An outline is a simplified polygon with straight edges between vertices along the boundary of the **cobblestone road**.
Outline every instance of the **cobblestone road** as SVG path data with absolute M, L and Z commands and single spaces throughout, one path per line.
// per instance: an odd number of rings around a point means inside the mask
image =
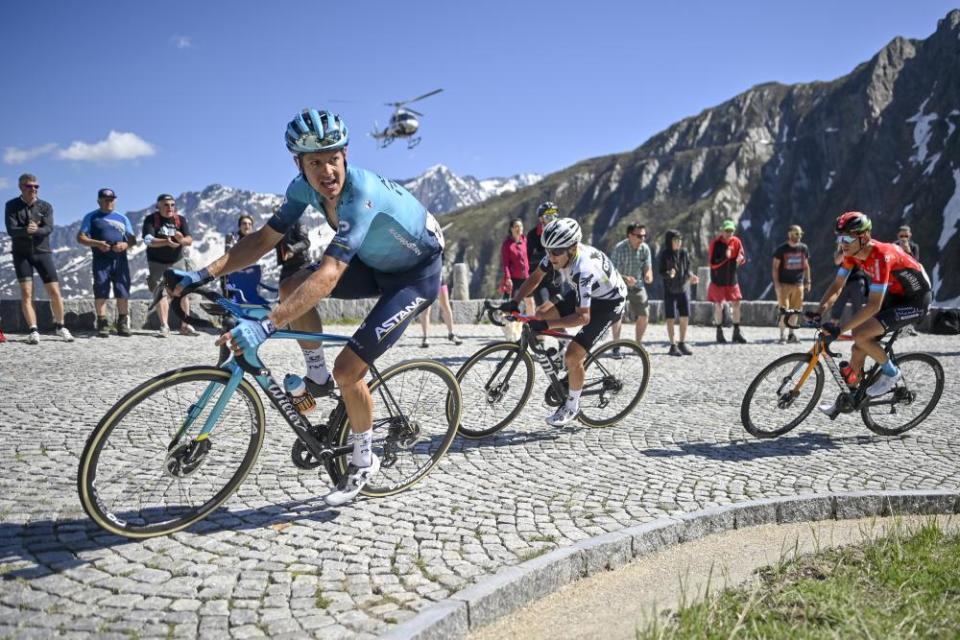
M 81 338 L 69 345 L 47 337 L 39 347 L 28 346 L 18 335 L 0 350 L 0 637 L 197 637 L 372 637 L 503 565 L 515 564 L 558 546 L 663 516 L 759 497 L 831 491 L 960 487 L 960 435 L 958 431 L 960 343 L 955 337 L 922 336 L 903 340 L 901 350 L 924 350 L 938 355 L 947 373 L 947 388 L 938 409 L 922 426 L 900 438 L 880 438 L 867 431 L 857 416 L 842 416 L 833 424 L 818 414 L 779 440 L 757 441 L 740 427 L 739 406 L 746 384 L 765 363 L 791 348 L 773 343 L 775 329 L 749 328 L 750 345 L 709 345 L 710 329 L 692 329 L 694 357 L 670 358 L 662 341 L 650 344 L 654 375 L 645 399 L 625 422 L 610 429 L 551 429 L 544 424 L 542 374 L 528 406 L 512 427 L 483 442 L 456 441 L 439 469 L 408 493 L 329 509 L 317 498 L 326 491 L 326 477 L 294 468 L 288 459 L 293 434 L 269 408 L 267 441 L 255 469 L 227 507 L 190 531 L 137 543 L 103 533 L 85 517 L 75 492 L 78 457 L 87 436 L 104 412 L 126 391 L 148 377 L 177 366 L 215 361 L 212 338 Z M 492 327 L 463 326 L 464 346 L 452 347 L 437 335 L 431 353 L 453 368 L 499 333 Z M 276 372 L 299 370 L 303 363 L 294 344 L 278 341 L 267 346 L 264 358 Z M 425 355 L 415 329 L 385 359 L 390 362 Z M 653 325 L 650 336 L 660 340 L 664 329 Z

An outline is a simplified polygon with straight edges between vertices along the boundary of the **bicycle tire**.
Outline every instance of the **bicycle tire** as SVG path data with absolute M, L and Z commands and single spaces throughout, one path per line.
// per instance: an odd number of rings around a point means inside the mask
M 398 363 L 381 372 L 380 378 L 370 381 L 369 388 L 372 395 L 379 396 L 374 404 L 373 449 L 381 458 L 380 472 L 359 492 L 368 497 L 381 497 L 395 494 L 408 489 L 428 475 L 444 455 L 456 436 L 461 417 L 462 399 L 459 385 L 453 373 L 445 366 L 432 360 L 420 359 Z M 405 381 L 399 382 L 395 379 L 405 374 L 413 374 L 414 380 L 409 386 L 417 395 L 411 406 L 417 413 L 401 405 L 405 420 L 420 430 L 415 439 L 399 444 L 404 449 L 398 454 L 408 458 L 418 455 L 424 461 L 409 474 L 395 473 L 396 463 L 388 466 L 384 458 L 384 448 L 394 434 L 391 430 L 396 424 L 387 425 L 385 394 L 387 390 L 395 398 L 409 387 Z M 337 423 L 331 427 L 329 445 L 337 447 L 346 445 L 351 431 L 347 414 L 343 410 Z M 347 471 L 346 455 L 328 461 L 327 470 L 334 484 L 338 484 Z M 432 391 L 434 398 L 423 398 L 428 382 L 422 376 L 435 376 L 441 385 Z M 424 440 L 421 426 L 428 420 L 437 421 L 436 435 Z M 421 376 L 419 380 L 415 379 L 416 374 Z M 387 385 L 392 379 L 394 384 Z
M 651 362 L 646 350 L 638 343 L 632 340 L 622 339 L 605 343 L 590 354 L 585 363 L 585 378 L 580 403 L 579 421 L 587 426 L 598 428 L 611 426 L 626 417 L 636 406 L 645 394 L 651 374 Z M 612 396 L 616 396 L 639 378 L 639 386 L 634 394 L 624 406 L 611 416 L 599 417 L 594 412 L 594 408 L 591 404 L 591 387 L 595 384 L 600 386 L 603 392 L 612 392 Z M 601 359 L 607 360 L 608 371 L 619 365 L 617 373 L 613 373 L 591 380 L 591 371 L 596 370 L 596 366 L 591 370 L 591 365 L 598 365 Z M 609 401 L 606 394 L 600 393 L 597 409 L 605 408 L 598 405 Z M 619 359 L 611 355 L 614 349 L 619 349 L 620 353 Z M 637 365 L 642 368 L 642 372 L 636 372 Z M 624 365 L 629 365 L 631 370 L 624 369 Z
M 533 359 L 529 353 L 514 342 L 498 342 L 481 348 L 465 362 L 456 373 L 456 377 L 461 386 L 464 406 L 471 408 L 471 416 L 461 418 L 458 433 L 468 439 L 480 439 L 491 435 L 501 430 L 513 421 L 526 404 L 532 391 L 535 372 Z M 525 377 L 519 398 L 513 408 L 506 415 L 491 425 L 482 409 L 491 408 L 498 404 L 503 403 L 510 390 L 511 384 L 521 371 L 521 364 Z M 495 390 L 487 389 L 487 382 L 495 371 L 505 374 L 513 364 L 507 361 L 512 357 L 519 358 L 519 362 L 508 379 L 498 381 Z M 493 371 L 479 373 L 479 379 L 471 384 L 465 384 L 464 380 L 472 373 L 476 373 L 479 364 L 492 358 Z M 497 355 L 502 351 L 502 359 Z M 476 417 L 479 412 L 482 417 Z M 504 384 L 507 388 L 501 389 Z
M 809 353 L 793 353 L 778 358 L 766 366 L 754 379 L 748 387 L 741 404 L 741 420 L 744 427 L 751 435 L 760 438 L 772 438 L 785 434 L 797 426 L 807 418 L 815 406 L 822 393 L 824 381 L 824 375 L 821 363 L 817 362 L 813 371 L 814 381 L 814 391 L 799 415 L 784 425 L 772 428 L 764 424 L 766 421 L 751 413 L 752 401 L 760 386 L 774 370 L 791 363 L 796 365 L 789 376 L 781 380 L 777 387 L 778 392 L 774 394 L 773 400 L 780 400 L 779 390 L 795 375 L 800 375 L 809 362 L 811 357 Z M 794 406 L 795 400 L 790 402 L 787 408 Z M 774 407 L 780 409 L 785 409 L 777 403 Z
M 895 404 L 890 404 L 885 395 L 875 399 L 869 399 L 861 408 L 861 416 L 866 426 L 876 434 L 886 436 L 893 436 L 901 434 L 915 427 L 925 420 L 935 408 L 941 398 L 945 382 L 944 372 L 941 363 L 933 356 L 923 353 L 910 353 L 894 356 L 895 363 L 902 371 L 907 370 L 904 374 L 904 383 L 894 390 L 893 397 L 895 402 L 898 397 L 902 396 L 904 400 Z M 891 428 L 885 426 L 878 422 L 881 414 L 878 407 L 890 407 L 890 415 L 895 415 L 895 409 L 898 404 L 913 405 L 914 399 L 906 400 L 910 395 L 903 395 L 904 391 L 911 393 L 909 385 L 916 389 L 916 375 L 910 375 L 911 362 L 923 362 L 932 369 L 935 381 L 934 390 L 927 404 L 918 415 L 903 425 Z
M 153 440 L 164 455 L 155 476 L 172 478 L 168 488 L 179 481 L 177 494 L 168 498 L 190 499 L 205 487 L 192 476 L 210 467 L 212 453 L 218 458 L 238 453 L 237 447 L 215 446 L 218 441 L 227 439 L 222 422 L 233 415 L 233 404 L 226 407 L 218 426 L 204 442 L 208 443 L 198 462 L 190 469 L 180 462 L 175 470 L 171 470 L 172 453 L 168 445 L 182 421 L 170 420 L 167 433 L 156 433 L 144 428 L 144 424 L 162 419 L 157 409 L 150 409 L 152 399 L 159 398 L 159 408 L 187 411 L 196 405 L 175 407 L 176 401 L 183 401 L 183 392 L 175 389 L 180 385 L 196 384 L 206 389 L 212 383 L 225 385 L 231 376 L 229 372 L 215 367 L 199 366 L 173 370 L 152 378 L 130 391 L 109 409 L 89 436 L 80 457 L 77 481 L 80 501 L 87 514 L 102 528 L 111 533 L 129 538 L 140 539 L 170 534 L 184 529 L 204 518 L 226 501 L 246 477 L 256 460 L 264 439 L 266 418 L 262 400 L 248 380 L 243 378 L 229 402 L 240 399 L 237 420 L 240 442 L 248 441 L 236 469 L 220 489 L 218 477 L 209 483 L 215 493 L 198 505 L 186 507 L 171 506 L 162 491 L 157 497 L 161 504 L 151 506 L 146 482 L 138 488 L 143 492 L 132 502 L 138 505 L 135 513 L 113 511 L 112 500 L 106 495 L 120 480 L 126 485 L 134 474 L 147 475 L 151 470 L 145 466 L 134 470 L 132 475 L 119 475 L 98 488 L 98 475 L 109 468 L 111 454 L 116 451 L 121 462 L 132 455 L 131 442 Z M 109 439 L 132 413 L 133 428 L 125 440 L 123 436 L 127 431 L 118 434 L 116 447 Z M 206 409 L 202 409 L 195 423 L 198 427 L 204 423 L 200 418 Z M 180 514 L 175 517 L 163 518 L 167 510 Z M 189 480 L 191 491 L 184 491 L 183 480 Z M 117 493 L 121 497 L 128 492 L 121 486 Z M 142 416 L 138 417 L 137 409 L 142 409 Z M 193 487 L 201 487 L 195 494 Z

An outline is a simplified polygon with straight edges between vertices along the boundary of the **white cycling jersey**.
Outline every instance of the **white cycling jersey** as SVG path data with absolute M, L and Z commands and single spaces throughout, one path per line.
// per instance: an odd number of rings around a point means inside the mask
M 627 288 L 622 278 L 608 257 L 601 251 L 588 245 L 581 243 L 577 252 L 566 267 L 557 270 L 563 280 L 571 286 L 577 295 L 577 307 L 590 308 L 592 299 L 608 301 L 622 300 L 626 297 Z M 539 264 L 539 268 L 549 274 L 554 270 L 547 255 Z

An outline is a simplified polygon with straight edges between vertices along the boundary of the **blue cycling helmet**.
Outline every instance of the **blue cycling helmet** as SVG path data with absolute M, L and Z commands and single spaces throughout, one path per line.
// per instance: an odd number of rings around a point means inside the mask
M 339 149 L 347 145 L 349 137 L 347 126 L 338 115 L 324 110 L 319 111 L 312 109 L 305 109 L 294 117 L 287 127 L 285 138 L 287 148 L 291 153 L 298 154 Z

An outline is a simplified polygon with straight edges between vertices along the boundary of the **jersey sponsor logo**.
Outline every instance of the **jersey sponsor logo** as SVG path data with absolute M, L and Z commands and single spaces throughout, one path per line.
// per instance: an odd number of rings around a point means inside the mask
M 416 243 L 403 237 L 395 228 L 391 228 L 389 232 L 400 244 L 418 256 L 422 255 L 422 251 L 417 247 Z
M 418 296 L 405 307 L 395 314 L 386 320 L 374 330 L 378 342 L 381 342 L 385 336 L 398 326 L 408 317 L 417 310 L 420 306 L 427 301 L 423 298 Z
M 369 199 L 365 201 L 364 206 L 368 209 L 372 209 L 374 205 L 373 204 L 372 200 L 369 200 Z
M 338 224 L 338 236 L 344 236 L 348 235 L 351 228 L 349 221 L 341 219 Z

